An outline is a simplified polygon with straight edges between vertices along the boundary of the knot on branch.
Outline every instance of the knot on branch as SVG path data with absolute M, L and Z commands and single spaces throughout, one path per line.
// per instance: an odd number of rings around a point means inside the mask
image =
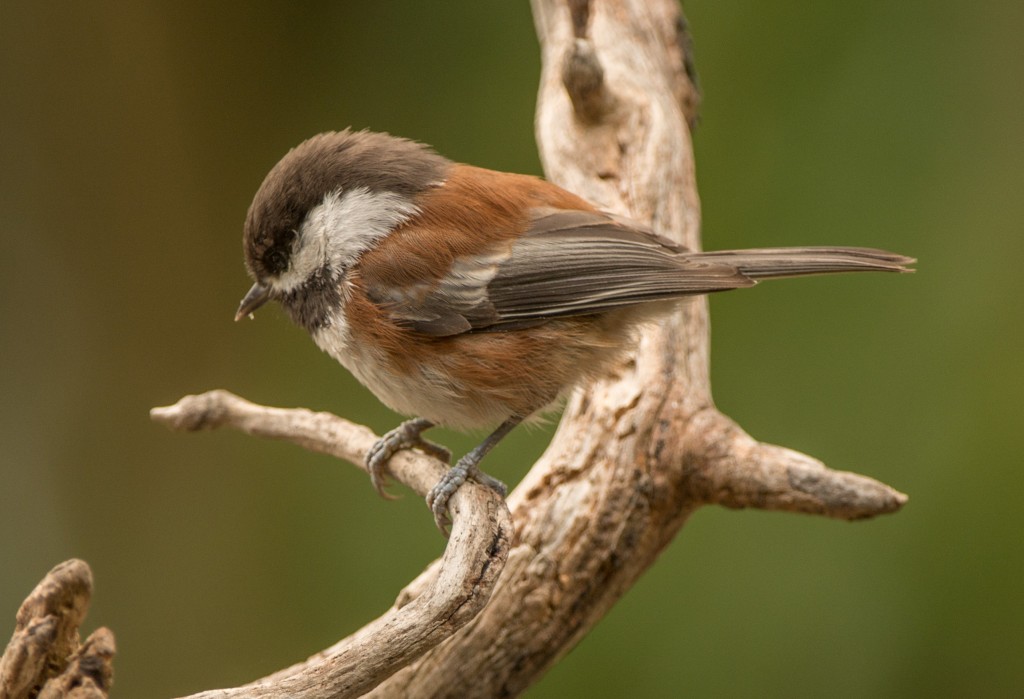
M 701 98 L 700 85 L 694 57 L 694 45 L 685 16 L 680 12 L 676 23 L 675 44 L 679 53 L 682 68 L 682 72 L 678 73 L 674 91 L 691 132 L 697 127 L 699 120 L 699 110 Z
M 562 79 L 578 118 L 586 124 L 595 124 L 605 119 L 614 110 L 615 100 L 607 88 L 604 71 L 591 41 L 583 37 L 576 37 L 566 55 L 562 68 Z
M 154 408 L 150 411 L 151 419 L 177 431 L 196 431 L 219 427 L 224 421 L 235 396 L 224 390 L 213 390 L 197 395 L 187 395 L 180 399 L 176 405 Z

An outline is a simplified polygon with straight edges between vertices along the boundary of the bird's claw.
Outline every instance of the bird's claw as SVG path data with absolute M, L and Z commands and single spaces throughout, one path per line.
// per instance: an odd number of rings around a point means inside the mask
M 468 463 L 463 459 L 450 468 L 426 496 L 426 502 L 434 517 L 435 524 L 446 539 L 449 535 L 449 528 L 452 522 L 448 514 L 448 505 L 450 499 L 467 480 L 471 479 L 497 492 L 500 497 L 504 498 L 507 494 L 507 486 L 501 481 L 483 472 L 474 464 Z
M 431 422 L 422 418 L 413 418 L 402 423 L 382 436 L 367 452 L 365 462 L 374 488 L 384 499 L 395 499 L 386 491 L 387 479 L 387 464 L 399 450 L 415 448 L 446 463 L 450 463 L 451 451 L 443 446 L 422 438 L 422 432 L 433 426 Z

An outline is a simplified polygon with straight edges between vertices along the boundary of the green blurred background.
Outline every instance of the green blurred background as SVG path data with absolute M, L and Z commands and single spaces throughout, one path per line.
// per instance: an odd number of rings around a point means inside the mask
M 189 393 L 222 386 L 264 403 L 331 410 L 384 431 L 397 421 L 274 308 L 245 324 L 230 319 L 247 285 L 239 239 L 247 205 L 265 173 L 288 148 L 315 132 L 353 124 L 431 142 L 448 157 L 498 169 L 540 173 L 532 128 L 539 59 L 528 5 L 521 2 L 32 2 L 0 2 L 0 329 L 0 637 L 8 634 L 19 602 L 49 568 L 70 556 L 89 560 L 98 586 L 86 628 L 108 624 L 117 634 L 116 697 L 162 697 L 244 682 L 308 656 L 378 615 L 443 545 L 418 497 L 381 501 L 358 470 L 289 446 L 232 433 L 175 434 L 149 422 L 147 410 Z M 834 467 L 872 474 L 911 495 L 900 514 L 857 525 L 784 514 L 704 509 L 600 626 L 527 695 L 533 698 L 599 696 L 1010 696 L 1024 687 L 1024 565 L 1021 440 L 1024 339 L 1021 322 L 1024 197 L 1024 5 L 1019 0 L 828 3 L 695 0 L 686 4 L 705 98 L 696 144 L 706 248 L 832 243 L 884 246 L 921 258 L 918 275 L 792 280 L 713 298 L 715 395 L 721 408 L 760 438 L 809 452 Z M 490 472 L 515 483 L 549 438 L 551 429 L 515 433 L 490 460 Z M 441 438 L 461 453 L 475 437 L 443 432 Z

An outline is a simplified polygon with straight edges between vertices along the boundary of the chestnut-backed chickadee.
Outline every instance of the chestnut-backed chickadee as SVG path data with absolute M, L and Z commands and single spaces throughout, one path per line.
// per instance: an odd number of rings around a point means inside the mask
M 448 499 L 468 477 L 505 493 L 505 485 L 478 470 L 480 459 L 520 422 L 546 408 L 582 380 L 599 375 L 629 344 L 639 324 L 671 311 L 675 299 L 753 285 L 765 278 L 854 271 L 905 271 L 913 259 L 881 250 L 844 247 L 809 247 L 693 252 L 659 236 L 641 224 L 604 212 L 558 186 L 534 177 L 498 172 L 451 162 L 422 144 L 384 134 L 347 131 L 317 135 L 288 152 L 265 178 L 249 209 L 243 232 L 247 269 L 255 282 L 238 309 L 236 320 L 250 314 L 270 299 L 279 301 L 292 319 L 391 409 L 415 417 L 385 435 L 366 457 L 373 484 L 382 495 L 386 462 L 397 450 L 416 447 L 448 461 L 449 451 L 424 439 L 421 432 L 437 424 L 457 428 L 499 427 L 451 468 L 426 498 L 439 527 L 445 532 Z

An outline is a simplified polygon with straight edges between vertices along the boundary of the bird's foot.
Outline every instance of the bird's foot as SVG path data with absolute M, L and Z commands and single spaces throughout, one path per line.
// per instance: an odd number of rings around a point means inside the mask
M 451 451 L 443 446 L 422 438 L 422 432 L 434 426 L 432 422 L 423 418 L 413 418 L 404 422 L 388 432 L 375 443 L 367 453 L 365 461 L 373 486 L 381 496 L 387 499 L 395 499 L 385 490 L 387 475 L 387 464 L 394 454 L 404 449 L 415 448 L 446 463 L 450 463 Z
M 470 479 L 490 488 L 496 492 L 503 498 L 507 495 L 508 490 L 506 485 L 501 481 L 481 471 L 469 454 L 461 459 L 450 469 L 445 474 L 426 496 L 426 501 L 433 514 L 435 523 L 443 536 L 448 537 L 451 520 L 448 514 L 448 508 L 449 500 L 466 481 Z

